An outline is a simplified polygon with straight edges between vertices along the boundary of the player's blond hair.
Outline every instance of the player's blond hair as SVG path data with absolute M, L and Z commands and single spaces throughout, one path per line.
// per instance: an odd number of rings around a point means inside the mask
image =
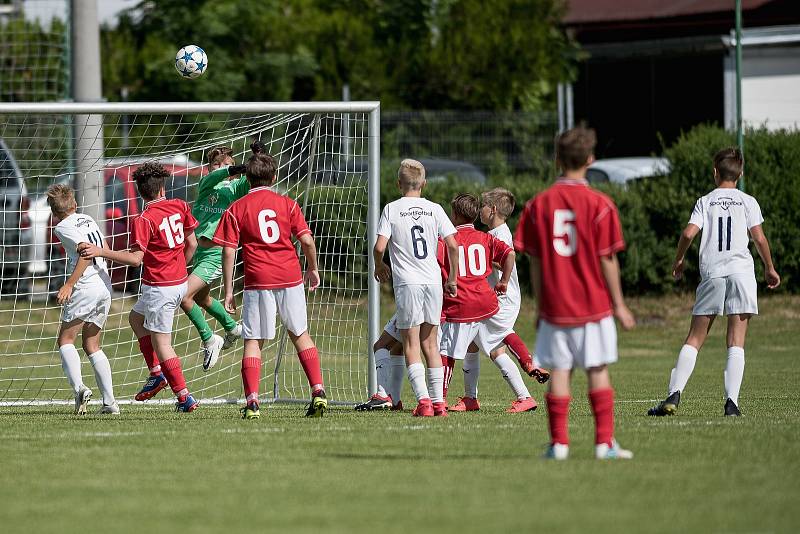
M 451 206 L 453 215 L 470 222 L 474 222 L 478 217 L 480 209 L 480 203 L 477 197 L 471 194 L 463 193 L 455 196 L 451 202 Z
M 495 207 L 498 215 L 499 215 L 505 220 L 512 214 L 515 208 L 515 197 L 510 191 L 504 188 L 495 188 L 481 194 L 482 204 L 485 206 Z
M 54 184 L 49 187 L 47 191 L 47 202 L 53 212 L 57 215 L 61 215 L 66 214 L 77 209 L 77 205 L 73 189 L 69 186 L 65 184 Z
M 402 191 L 417 191 L 421 189 L 425 181 L 425 169 L 421 162 L 408 158 L 401 161 L 398 171 L 398 178 L 400 185 Z
M 220 146 L 215 146 L 210 149 L 207 154 L 207 157 L 209 165 L 222 165 L 227 158 L 232 158 L 233 153 L 233 149 L 230 147 L 222 145 L 218 145 Z

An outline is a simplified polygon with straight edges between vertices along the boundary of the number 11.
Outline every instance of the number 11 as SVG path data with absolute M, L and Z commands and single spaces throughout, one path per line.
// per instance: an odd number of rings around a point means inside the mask
M 718 217 L 718 251 L 723 251 L 723 217 Z M 727 229 L 726 246 L 725 250 L 731 250 L 731 238 L 732 220 L 731 216 L 727 216 Z

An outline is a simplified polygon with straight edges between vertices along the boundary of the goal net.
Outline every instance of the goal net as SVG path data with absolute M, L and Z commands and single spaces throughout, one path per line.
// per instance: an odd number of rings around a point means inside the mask
M 298 201 L 315 236 L 322 284 L 316 292 L 307 292 L 309 331 L 318 346 L 327 394 L 333 402 L 352 403 L 375 389 L 371 345 L 377 334 L 378 288 L 369 273 L 378 209 L 378 103 L 255 104 L 155 104 L 0 104 L 0 198 L 4 202 L 0 223 L 0 268 L 0 404 L 22 404 L 72 402 L 72 392 L 62 371 L 57 342 L 61 309 L 54 297 L 66 278 L 66 255 L 51 231 L 55 222 L 46 203 L 46 188 L 55 182 L 75 186 L 80 211 L 101 219 L 109 246 L 120 251 L 127 248 L 133 219 L 141 212 L 143 203 L 132 180 L 132 172 L 145 161 L 160 161 L 172 174 L 166 186 L 167 198 L 181 198 L 192 204 L 196 198 L 198 180 L 207 173 L 206 156 L 209 148 L 220 145 L 232 147 L 237 164 L 248 158 L 253 140 L 261 140 L 279 164 L 277 189 Z M 127 318 L 140 290 L 140 269 L 109 264 L 114 289 L 111 313 L 104 329 L 102 345 L 111 362 L 116 396 L 123 402 L 130 401 L 149 375 Z M 173 345 L 181 358 L 190 391 L 204 402 L 234 402 L 243 397 L 240 370 L 242 342 L 223 352 L 215 368 L 203 373 L 200 336 L 182 311 L 177 311 L 173 328 Z M 307 401 L 309 387 L 286 331 L 281 326 L 277 338 L 264 346 L 261 391 L 263 401 Z M 243 269 L 238 255 L 234 283 L 239 312 L 242 304 Z M 95 380 L 88 359 L 82 353 L 83 381 L 92 388 Z M 206 319 L 215 333 L 225 335 L 221 326 L 206 313 Z M 221 280 L 212 285 L 211 295 L 222 301 Z

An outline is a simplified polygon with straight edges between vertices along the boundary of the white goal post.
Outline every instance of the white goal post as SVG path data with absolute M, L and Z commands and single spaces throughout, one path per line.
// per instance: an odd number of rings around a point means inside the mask
M 80 210 L 96 218 L 113 249 L 127 247 L 130 221 L 142 207 L 130 174 L 145 161 L 159 161 L 172 172 L 166 195 L 194 202 L 199 179 L 207 173 L 206 153 L 218 144 L 232 147 L 237 164 L 248 158 L 250 142 L 259 138 L 278 162 L 278 188 L 300 203 L 316 239 L 322 284 L 317 291 L 308 293 L 309 330 L 318 347 L 328 397 L 333 403 L 352 404 L 377 391 L 372 345 L 380 333 L 379 290 L 373 275 L 372 253 L 380 208 L 380 102 L 155 102 L 151 103 L 0 103 L 0 198 L 4 203 L 0 227 L 0 275 L 0 405 L 53 404 L 72 402 L 72 392 L 62 371 L 56 339 L 60 322 L 60 307 L 53 298 L 65 278 L 65 256 L 50 232 L 53 222 L 44 193 L 51 183 L 70 183 L 75 189 Z M 139 270 L 113 266 L 114 293 L 111 313 L 104 329 L 103 347 L 111 362 L 115 391 L 120 402 L 130 402 L 147 377 L 147 369 L 126 319 L 140 288 Z M 182 312 L 177 312 L 172 342 L 181 358 L 190 391 L 203 402 L 236 402 L 243 397 L 240 373 L 242 342 L 224 352 L 217 366 L 204 374 L 198 333 Z M 264 402 L 307 402 L 309 387 L 284 328 L 273 341 L 264 345 L 261 393 Z M 93 389 L 95 384 L 91 367 L 77 340 L 84 382 Z M 235 278 L 236 301 L 241 308 L 242 268 L 238 257 Z M 206 312 L 206 319 L 215 333 L 224 334 L 222 327 Z M 211 295 L 221 301 L 221 282 L 213 283 Z M 174 402 L 162 393 L 163 402 Z

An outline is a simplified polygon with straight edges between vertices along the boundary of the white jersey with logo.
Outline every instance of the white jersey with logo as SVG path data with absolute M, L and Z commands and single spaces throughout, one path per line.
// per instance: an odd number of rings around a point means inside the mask
M 440 205 L 420 197 L 403 197 L 386 205 L 383 210 L 379 221 L 377 234 L 389 238 L 389 252 L 392 266 L 393 286 L 397 287 L 414 284 L 435 285 L 441 286 L 442 281 L 440 268 L 437 259 L 437 245 L 439 237 L 445 238 L 456 233 L 456 229 Z
M 67 271 L 70 273 L 74 271 L 79 257 L 77 246 L 82 242 L 90 243 L 102 248 L 105 241 L 104 235 L 92 217 L 83 214 L 73 213 L 58 223 L 54 229 L 55 233 L 62 245 L 67 255 L 68 261 Z M 102 283 L 106 285 L 110 284 L 106 262 L 104 258 L 97 257 L 93 259 L 91 264 L 87 267 L 78 281 L 76 287 L 87 284 Z
M 689 222 L 702 229 L 702 234 L 699 253 L 701 279 L 706 279 L 723 277 L 733 274 L 754 274 L 754 262 L 749 250 L 749 229 L 763 223 L 763 219 L 760 207 L 755 198 L 733 188 L 718 188 L 697 200 Z
M 521 294 L 516 266 L 515 264 L 510 277 L 506 294 L 497 296 L 501 311 L 507 307 L 518 311 L 521 305 Z M 507 245 L 513 250 L 513 236 L 508 226 L 505 223 L 487 232 Z M 488 279 L 489 286 L 493 287 L 498 283 L 502 275 L 502 271 L 498 268 L 494 268 Z

